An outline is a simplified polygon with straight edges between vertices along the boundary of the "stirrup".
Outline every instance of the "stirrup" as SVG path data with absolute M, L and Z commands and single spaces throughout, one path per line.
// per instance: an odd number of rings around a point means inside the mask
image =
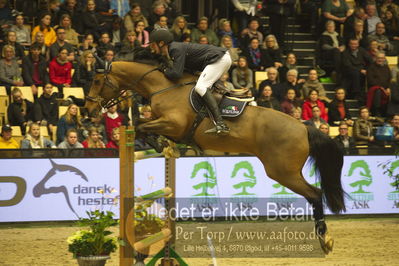
M 223 122 L 219 123 L 216 123 L 215 127 L 205 131 L 206 134 L 211 134 L 216 133 L 218 135 L 225 135 L 229 134 L 230 130 Z

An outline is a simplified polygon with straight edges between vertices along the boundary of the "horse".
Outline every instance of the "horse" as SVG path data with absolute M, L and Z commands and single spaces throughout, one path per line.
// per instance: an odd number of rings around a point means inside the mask
M 323 250 L 327 255 L 333 248 L 333 239 L 329 236 L 324 218 L 324 202 L 333 213 L 345 212 L 345 193 L 341 184 L 341 174 L 343 163 L 343 153 L 331 138 L 313 127 L 308 127 L 292 117 L 280 112 L 267 108 L 255 106 L 247 106 L 243 113 L 238 117 L 226 119 L 226 123 L 231 130 L 228 136 L 220 136 L 216 134 L 207 134 L 203 132 L 213 126 L 213 121 L 209 118 L 205 118 L 198 126 L 193 135 L 193 139 L 200 148 L 226 152 L 234 152 L 252 154 L 259 158 L 268 176 L 280 184 L 301 195 L 312 205 L 316 232 Z M 190 131 L 197 115 L 189 103 L 190 85 L 197 78 L 193 75 L 187 74 L 177 81 L 172 81 L 166 78 L 159 68 L 151 65 L 135 62 L 113 62 L 111 70 L 96 74 L 86 100 L 86 107 L 89 113 L 99 113 L 99 108 L 108 104 L 120 96 L 120 91 L 132 90 L 150 101 L 154 120 L 138 125 L 136 131 L 162 135 L 177 142 L 182 141 Z M 321 189 L 311 185 L 304 179 L 301 171 L 309 156 L 313 159 L 320 179 Z

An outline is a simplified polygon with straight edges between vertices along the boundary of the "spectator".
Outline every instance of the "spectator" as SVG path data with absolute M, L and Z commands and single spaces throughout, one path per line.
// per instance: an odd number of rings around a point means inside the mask
M 66 87 L 70 87 L 72 82 L 71 73 L 72 67 L 72 63 L 68 61 L 68 50 L 65 48 L 60 48 L 59 52 L 57 57 L 56 57 L 50 62 L 49 66 L 49 70 L 50 82 L 55 86 L 57 86 L 61 97 L 63 97 L 63 88 Z
M 117 111 L 117 106 L 115 105 L 109 108 L 108 107 L 107 113 L 104 114 L 103 117 L 107 135 L 107 139 L 109 140 L 112 139 L 112 132 L 113 128 L 119 127 L 122 125 L 126 125 L 127 123 L 126 119 L 119 113 Z
M 96 8 L 95 1 L 93 0 L 88 0 L 87 3 L 86 10 L 83 12 L 81 21 L 82 25 L 82 29 L 84 29 L 83 33 L 86 35 L 88 34 L 92 34 L 93 35 L 95 40 L 98 40 L 100 36 L 100 33 L 106 31 L 106 24 L 103 20 L 102 16 L 95 10 Z
M 76 82 L 77 86 L 82 87 L 84 91 L 84 95 L 88 95 L 91 86 L 96 72 L 95 64 L 96 66 L 96 60 L 93 54 L 90 50 L 86 50 L 82 55 L 80 58 L 80 62 L 79 66 L 75 72 Z
M 295 119 L 302 123 L 303 122 L 305 122 L 302 119 L 302 111 L 301 107 L 294 107 L 291 112 L 290 115 L 291 116 Z
M 227 72 L 223 74 L 219 80 L 221 81 L 228 91 L 231 91 L 235 89 L 233 84 L 232 83 L 227 80 L 229 80 L 229 76 L 228 72 Z M 144 114 L 144 109 L 143 112 Z M 151 109 L 150 110 L 151 112 Z
M 188 28 L 186 19 L 182 16 L 178 16 L 174 21 L 174 22 L 171 28 L 171 31 L 174 37 L 174 41 L 182 42 L 183 40 L 183 36 L 186 35 L 191 35 L 191 31 Z
M 356 25 L 355 27 L 356 22 L 361 21 L 363 22 L 363 29 L 362 31 L 367 40 L 368 30 L 367 19 L 368 17 L 363 7 L 359 5 L 355 7 L 353 14 L 346 19 L 344 25 L 344 31 L 343 35 L 344 37 L 347 41 L 350 39 L 354 38 L 353 35 Z
M 286 57 L 286 59 L 283 65 L 283 66 L 278 68 L 280 78 L 280 82 L 285 82 L 288 70 L 293 69 L 297 70 L 299 74 L 299 69 L 297 66 L 297 59 L 295 54 L 293 53 L 288 53 Z M 301 83 L 305 82 L 305 80 L 303 79 L 299 79 L 298 82 Z
M 115 11 L 116 10 L 111 9 L 110 0 L 95 0 L 96 10 L 98 12 L 103 16 L 107 17 L 112 16 Z
M 144 22 L 139 20 L 140 21 L 136 21 L 134 25 L 135 27 L 135 31 L 137 38 L 138 41 L 142 47 L 148 47 L 149 45 L 149 34 L 145 29 L 145 27 Z
M 342 88 L 337 88 L 335 91 L 335 95 L 334 99 L 329 105 L 328 112 L 329 122 L 331 126 L 335 126 L 341 123 L 341 122 L 345 122 L 348 126 L 352 126 L 353 124 L 353 120 L 351 119 L 351 115 L 349 111 L 349 108 L 345 101 L 345 97 L 346 93 L 344 89 Z
M 287 72 L 286 77 L 286 81 L 282 84 L 282 88 L 279 95 L 276 95 L 276 98 L 280 101 L 282 101 L 288 90 L 289 89 L 294 89 L 295 91 L 296 97 L 294 97 L 298 100 L 303 98 L 301 92 L 303 83 L 300 83 L 298 79 L 298 71 L 295 69 L 291 69 Z
M 391 124 L 394 129 L 394 140 L 397 141 L 399 140 L 399 114 L 394 114 L 396 115 L 393 115 L 391 122 Z
M 340 25 L 345 23 L 346 19 L 351 15 L 351 12 L 345 0 L 325 0 L 323 3 L 322 10 L 324 18 L 323 22 L 330 20 L 334 21 L 336 25 Z
M 88 136 L 85 141 L 82 142 L 83 147 L 86 148 L 105 148 L 105 145 L 103 141 L 101 140 L 99 132 L 96 127 L 90 127 L 88 131 Z
M 70 129 L 74 129 L 76 132 L 82 127 L 80 115 L 78 113 L 78 106 L 74 104 L 70 104 L 67 109 L 64 115 L 62 115 L 58 122 L 57 127 L 57 132 L 56 134 L 57 138 L 57 142 L 58 144 L 62 142 L 66 136 L 66 134 L 69 130 Z
M 399 7 L 396 2 L 394 4 L 393 0 L 383 0 L 382 3 L 379 8 L 381 13 L 381 17 L 382 19 L 386 19 L 387 15 L 386 12 L 389 11 L 394 11 L 397 15 L 399 11 Z
M 137 39 L 136 34 L 133 30 L 132 32 L 127 32 L 127 33 L 124 40 L 123 40 L 121 48 L 118 54 L 118 59 L 116 60 L 129 61 L 133 61 L 134 59 L 134 49 L 141 46 Z
M 119 47 L 122 45 L 122 41 L 123 41 L 126 34 L 126 30 L 124 26 L 123 21 L 120 17 L 115 17 L 112 22 L 112 27 L 111 31 L 112 39 L 112 43 L 115 47 Z
M 224 36 L 228 36 L 231 38 L 233 47 L 236 48 L 238 47 L 238 43 L 237 39 L 234 34 L 231 27 L 230 21 L 224 18 L 223 18 L 219 20 L 218 29 L 219 27 L 217 34 L 219 38 L 220 39 L 224 37 Z
M 315 106 L 318 106 L 320 111 L 320 116 L 324 121 L 322 122 L 328 122 L 328 114 L 327 114 L 325 106 L 323 102 L 319 100 L 319 95 L 317 90 L 313 89 L 312 88 L 309 92 L 308 96 L 304 103 L 302 107 L 303 111 L 302 113 L 302 117 L 304 120 L 308 120 L 312 118 L 313 116 L 312 108 Z
M 159 20 L 159 17 L 164 16 L 166 16 L 168 19 L 169 23 L 170 23 L 174 20 L 176 16 L 173 16 L 177 14 L 173 14 L 173 10 L 169 8 L 169 6 L 163 1 L 158 1 L 160 0 L 156 1 L 155 1 L 152 6 L 152 12 L 149 14 L 148 19 L 149 26 L 152 28 L 156 22 L 157 21 Z
M 366 5 L 367 23 L 367 33 L 368 35 L 373 34 L 376 32 L 376 27 L 379 22 L 381 22 L 381 20 L 378 16 L 377 12 L 376 5 L 372 3 Z
M 274 67 L 270 67 L 266 69 L 267 75 L 267 79 L 261 82 L 258 88 L 258 92 L 256 96 L 257 97 L 258 97 L 263 94 L 262 93 L 263 88 L 267 85 L 271 86 L 274 95 L 278 95 L 281 94 L 280 90 L 282 90 L 281 85 L 278 80 L 278 72 L 276 68 Z
M 256 9 L 258 2 L 257 0 L 231 0 L 231 1 L 235 8 L 234 16 L 237 20 L 238 24 L 238 29 L 241 30 L 245 28 L 247 26 L 249 19 L 255 15 Z
M 85 35 L 82 45 L 79 48 L 79 54 L 81 55 L 84 51 L 89 50 L 93 53 L 96 53 L 96 48 L 94 44 L 94 38 L 92 34 L 89 34 Z
M 12 137 L 12 129 L 10 125 L 3 125 L 2 127 L 0 139 L 0 149 L 19 149 L 20 147 L 19 143 Z M 1 0 L 0 1 L 0 8 L 1 6 Z
M 46 46 L 44 42 L 44 34 L 40 31 L 36 33 L 33 43 L 39 45 L 41 50 L 41 55 L 48 61 L 50 57 L 49 51 L 49 47 Z
M 51 16 L 51 25 L 52 27 L 56 26 L 59 22 L 58 18 L 60 17 L 58 14 L 60 10 L 61 3 L 60 0 L 49 0 L 48 2 L 49 8 L 49 12 Z
M 343 82 L 346 88 L 349 88 L 349 96 L 358 100 L 361 102 L 364 102 L 365 78 L 367 72 L 367 68 L 369 64 L 371 64 L 372 60 L 366 50 L 359 46 L 359 41 L 355 39 L 351 39 L 349 42 L 348 47 L 343 53 Z
M 244 49 L 250 45 L 251 40 L 254 38 L 258 39 L 261 46 L 262 46 L 264 40 L 263 35 L 259 30 L 260 24 L 259 25 L 259 20 L 253 16 L 248 23 L 248 27 L 242 30 L 241 34 L 240 39 L 241 48 Z
M 72 24 L 71 17 L 67 14 L 63 14 L 60 19 L 59 26 L 60 27 L 64 28 L 65 32 L 65 34 L 64 41 L 75 47 L 77 47 L 79 43 L 78 36 L 79 36 L 77 32 L 72 28 Z M 54 28 L 57 29 L 58 27 Z
M 232 60 L 232 63 L 235 67 L 238 64 L 239 52 L 238 48 L 234 48 L 233 45 L 233 41 L 229 35 L 226 35 L 221 38 L 221 42 L 220 46 L 228 49 L 230 56 Z
M 307 121 L 304 122 L 305 125 L 312 126 L 318 129 L 322 124 L 327 123 L 321 116 L 321 110 L 319 106 L 315 105 L 311 107 L 311 117 L 310 115 L 309 119 L 304 119 L 304 113 L 302 113 L 302 118 Z
M 41 136 L 40 131 L 40 125 L 37 123 L 32 123 L 29 128 L 29 130 L 25 137 L 26 138 L 21 141 L 21 149 L 41 149 L 56 148 L 55 144 L 51 141 L 48 139 Z
M 15 51 L 13 46 L 9 45 L 5 45 L 2 49 L 2 59 L 0 59 L 0 85 L 5 86 L 8 94 L 9 95 L 11 91 L 11 86 L 22 86 L 25 84 L 22 80 L 21 72 L 18 64 L 15 57 Z
M 71 62 L 73 62 L 75 58 L 74 53 L 74 47 L 70 44 L 66 42 L 66 31 L 63 27 L 59 27 L 55 30 L 56 32 L 57 39 L 55 43 L 50 46 L 50 60 L 52 60 L 56 57 L 57 57 L 61 48 L 67 49 L 68 53 L 67 60 Z
M 251 69 L 249 69 L 248 64 L 246 57 L 242 56 L 240 56 L 238 60 L 238 64 L 237 67 L 233 69 L 232 74 L 232 82 L 234 86 L 235 89 L 252 91 L 253 87 L 253 73 Z
M 310 69 L 308 73 L 308 79 L 303 83 L 301 93 L 302 98 L 303 96 L 308 95 L 310 90 L 314 89 L 318 91 L 320 100 L 321 100 L 327 103 L 329 103 L 332 101 L 326 96 L 326 92 L 322 83 L 321 84 L 318 78 L 317 71 L 314 69 Z
M 350 43 L 348 42 L 352 39 L 355 39 L 359 41 L 359 44 L 361 48 L 367 49 L 369 44 L 368 42 L 367 33 L 365 29 L 364 22 L 363 20 L 357 20 L 354 22 L 353 29 L 346 37 L 346 43 Z
M 373 125 L 372 121 L 381 122 L 379 123 L 383 122 L 382 120 L 378 118 L 370 117 L 368 108 L 364 106 L 359 108 L 359 112 L 360 116 L 354 123 L 353 130 L 353 135 L 356 142 L 356 145 L 369 145 L 374 143 L 375 142 L 375 138 L 373 132 Z
M 329 129 L 329 124 L 325 123 L 321 123 L 321 126 L 320 124 L 319 129 L 320 131 L 328 136 L 329 136 L 329 132 L 330 128 Z
M 291 114 L 294 108 L 299 107 L 302 105 L 300 101 L 297 99 L 296 98 L 296 94 L 294 89 L 293 88 L 289 88 L 287 91 L 283 101 L 281 103 L 281 111 L 287 114 Z
M 390 42 L 389 38 L 385 35 L 385 25 L 381 22 L 379 22 L 378 24 L 377 22 L 375 34 L 369 34 L 368 37 L 369 42 L 374 40 L 377 41 L 379 50 L 381 51 L 382 50 L 386 52 L 387 54 L 394 55 L 395 53 L 394 45 Z
M 373 63 L 376 59 L 377 53 L 382 52 L 381 48 L 378 43 L 377 40 L 372 40 L 369 42 L 368 53 L 371 58 Z
M 382 116 L 386 117 L 387 107 L 388 103 L 391 92 L 390 91 L 391 73 L 389 68 L 386 62 L 385 54 L 379 52 L 377 55 L 376 61 L 370 65 L 367 71 L 367 81 L 369 89 L 367 95 L 367 106 L 373 115 L 378 117 Z
M 31 33 L 29 29 L 28 31 L 28 28 L 24 26 L 24 18 L 22 14 L 20 14 L 15 17 L 15 25 L 12 26 L 10 30 L 16 33 L 16 42 L 24 46 L 30 45 L 31 43 Z
M 165 30 L 169 30 L 168 25 L 168 18 L 165 16 L 160 16 L 158 22 L 157 20 L 155 24 L 154 25 L 154 30 L 165 29 Z
M 39 97 L 37 101 L 40 108 L 40 114 L 37 120 L 39 121 L 41 126 L 47 126 L 50 135 L 53 135 L 54 130 L 54 126 L 56 126 L 58 122 L 58 116 L 59 112 L 58 108 L 59 108 L 57 99 L 57 94 L 53 92 L 53 86 L 50 84 L 46 84 L 43 89 L 43 94 Z
M 138 21 L 143 21 L 146 29 L 149 25 L 148 22 L 145 16 L 141 13 L 141 9 L 140 5 L 136 3 L 132 3 L 130 11 L 125 15 L 124 20 L 124 24 L 127 31 L 135 31 L 135 27 L 134 24 Z
M 77 151 L 74 149 L 80 149 L 84 148 L 82 144 L 78 141 L 78 133 L 76 129 L 72 128 L 66 132 L 66 135 L 65 140 L 62 141 L 58 146 L 59 149 L 64 149 L 66 150 L 64 154 L 65 157 L 82 157 L 83 154 L 82 151 Z
M 265 1 L 267 4 L 266 10 L 268 11 L 270 18 L 270 31 L 276 38 L 279 44 L 283 47 L 285 42 L 285 36 L 287 24 L 288 17 L 293 15 L 295 0 L 288 0 L 280 1 L 272 0 L 270 1 Z
M 83 120 L 82 123 L 83 121 L 82 135 L 83 139 L 85 139 L 89 137 L 89 129 L 91 128 L 95 128 L 99 134 L 99 137 L 102 142 L 107 143 L 107 140 L 105 126 L 102 119 L 102 116 L 98 116 L 94 117 L 91 117 Z
M 198 43 L 199 41 L 199 37 L 202 35 L 204 35 L 208 37 L 209 43 L 216 46 L 219 44 L 219 40 L 216 34 L 213 30 L 208 28 L 208 18 L 204 17 L 201 17 L 198 22 L 197 26 L 198 27 L 193 29 L 191 34 L 192 42 Z
M 269 86 L 265 86 L 262 91 L 262 95 L 257 99 L 257 105 L 260 106 L 273 109 L 279 111 L 281 111 L 281 109 L 279 101 L 272 96 L 272 88 Z
M 20 64 L 22 63 L 22 59 L 25 55 L 24 54 L 24 47 L 20 44 L 16 42 L 16 37 L 17 39 L 16 32 L 12 31 L 8 31 L 7 34 L 7 38 L 5 42 L 3 43 L 2 47 L 5 45 L 9 45 L 13 47 L 15 52 L 15 57 L 18 62 L 18 64 Z
M 395 10 L 388 9 L 390 10 L 386 10 L 383 14 L 385 15 L 382 21 L 383 21 L 384 24 L 386 28 L 386 34 L 390 41 L 395 41 L 399 40 L 399 29 L 398 12 L 397 14 Z
M 123 18 L 130 10 L 129 0 L 110 0 L 110 8 L 115 11 L 116 15 L 119 17 Z
M 282 53 L 279 47 L 276 37 L 273 35 L 267 35 L 265 39 L 265 49 L 273 63 L 272 65 L 278 69 L 283 66 L 282 61 Z
M 110 148 L 119 149 L 119 140 L 120 136 L 119 127 L 116 127 L 112 129 L 111 134 L 111 138 L 108 142 L 106 146 L 106 148 Z
M 333 69 L 335 72 L 337 77 L 336 79 L 336 83 L 340 83 L 341 65 L 341 55 L 345 48 L 343 40 L 335 30 L 335 25 L 334 21 L 330 20 L 326 22 L 326 30 L 322 34 L 319 40 L 319 43 L 321 51 L 320 59 L 321 61 L 321 67 L 330 73 Z
M 199 38 L 198 43 L 201 44 L 209 44 L 209 41 L 207 36 L 205 35 L 201 35 Z
M 76 30 L 80 34 L 84 33 L 82 22 L 83 22 L 82 17 L 84 20 L 85 16 L 82 12 L 81 12 L 77 4 L 77 0 L 65 0 L 63 4 L 60 7 L 60 11 L 59 9 L 57 20 L 56 18 L 56 23 L 59 23 L 60 19 L 64 14 L 68 14 L 70 17 L 72 21 L 72 28 Z M 81 2 L 85 2 L 87 1 L 83 1 Z
M 253 71 L 260 71 L 264 70 L 268 67 L 273 65 L 272 60 L 267 52 L 260 47 L 260 43 L 258 39 L 254 38 L 250 40 L 250 44 L 248 48 L 244 50 L 242 54 L 248 58 L 249 68 Z
M 354 138 L 348 135 L 348 125 L 343 120 L 339 125 L 339 135 L 334 138 L 334 140 L 341 149 L 345 154 L 349 154 L 350 149 L 354 148 L 355 147 L 355 143 Z
M 0 24 L 1 26 L 0 30 L 0 34 L 3 30 L 7 30 L 12 24 L 14 20 L 12 15 L 12 11 L 9 7 L 7 0 L 0 0 Z
M 49 83 L 49 78 L 47 70 L 47 63 L 45 59 L 41 54 L 41 47 L 38 43 L 33 43 L 30 48 L 30 52 L 28 56 L 24 57 L 22 65 L 22 73 L 24 84 L 27 86 L 31 86 L 33 95 L 37 98 L 38 87 Z
M 53 28 L 50 26 L 51 22 L 51 15 L 48 13 L 43 13 L 40 18 L 40 20 L 39 25 L 32 29 L 32 39 L 34 39 L 37 32 L 42 32 L 44 36 L 44 44 L 48 47 L 50 47 L 55 41 L 56 43 L 56 34 Z M 72 1 L 74 0 L 69 0 Z
M 387 113 L 388 116 L 392 116 L 396 114 L 399 114 L 399 87 L 397 82 L 392 82 L 391 85 L 390 90 L 391 88 L 391 93 L 390 100 L 388 104 Z
M 28 100 L 23 98 L 23 94 L 19 88 L 15 87 L 11 92 L 11 96 L 13 100 L 9 105 L 7 109 L 8 120 L 11 126 L 19 126 L 23 135 L 25 135 L 27 125 L 32 122 L 35 122 L 37 117 L 38 117 L 38 113 L 39 109 L 33 103 Z
M 97 51 L 97 55 L 101 58 L 103 59 L 107 50 L 114 49 L 114 47 L 111 42 L 110 37 L 108 33 L 105 32 L 101 34 L 101 37 L 98 45 L 96 49 Z

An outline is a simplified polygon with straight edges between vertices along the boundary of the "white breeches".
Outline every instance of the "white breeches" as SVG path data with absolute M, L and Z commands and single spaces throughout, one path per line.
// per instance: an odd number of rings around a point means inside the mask
M 198 94 L 202 97 L 206 92 L 208 88 L 212 88 L 211 87 L 224 73 L 228 71 L 232 63 L 232 61 L 229 52 L 226 52 L 224 56 L 214 63 L 210 64 L 205 67 L 196 84 L 195 89 Z

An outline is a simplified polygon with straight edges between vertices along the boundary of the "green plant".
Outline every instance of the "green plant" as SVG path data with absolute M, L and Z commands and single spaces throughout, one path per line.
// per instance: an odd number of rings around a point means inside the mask
M 148 214 L 147 208 L 148 208 L 152 205 L 153 201 L 149 202 L 149 203 L 141 205 L 136 205 L 135 208 L 135 218 L 134 222 L 135 228 L 135 233 L 139 235 L 152 234 L 159 232 L 161 229 L 165 227 L 166 223 L 166 222 L 155 215 L 153 214 Z
M 85 256 L 108 255 L 116 250 L 117 246 L 117 238 L 111 236 L 112 232 L 108 230 L 110 226 L 114 226 L 119 223 L 113 219 L 114 215 L 111 211 L 105 211 L 96 210 L 94 211 L 87 211 L 88 218 L 82 218 L 78 221 L 78 225 L 88 227 L 88 230 L 80 230 L 74 233 L 72 236 L 68 237 L 67 241 L 69 245 L 69 250 L 73 255 L 75 257 Z

